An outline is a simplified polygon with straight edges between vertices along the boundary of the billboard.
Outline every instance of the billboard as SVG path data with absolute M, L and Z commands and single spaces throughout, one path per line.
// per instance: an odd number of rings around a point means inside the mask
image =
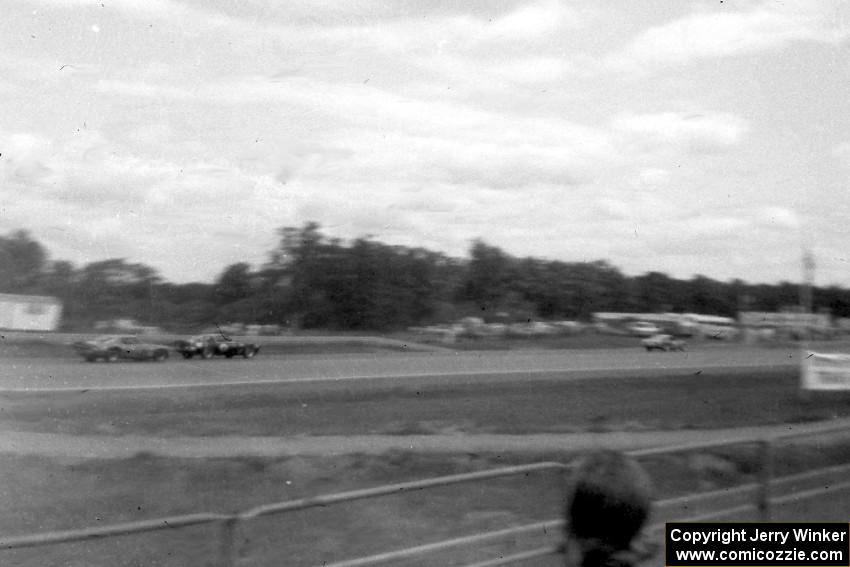
M 802 361 L 801 386 L 802 390 L 822 390 L 827 391 L 850 390 L 850 354 L 804 352 Z
M 56 298 L 45 296 L 41 296 L 6 294 L 0 294 L 0 329 L 32 331 L 53 331 L 58 328 L 63 304 Z

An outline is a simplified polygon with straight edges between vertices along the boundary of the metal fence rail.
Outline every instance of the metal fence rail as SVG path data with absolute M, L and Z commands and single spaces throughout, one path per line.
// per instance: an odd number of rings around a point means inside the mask
M 361 567 L 367 565 L 377 565 L 395 560 L 413 557 L 429 553 L 445 551 L 460 546 L 467 546 L 501 540 L 508 537 L 547 530 L 554 531 L 563 527 L 563 520 L 552 520 L 545 522 L 541 522 L 477 534 L 418 546 L 335 563 L 323 564 L 324 567 Z
M 0 539 L 0 549 L 16 549 L 49 545 L 78 542 L 110 537 L 176 529 L 227 521 L 231 516 L 209 513 L 194 514 L 110 525 L 101 527 L 85 529 L 61 531 L 12 537 L 7 537 Z
M 331 506 L 341 503 L 465 483 L 544 471 L 568 471 L 572 465 L 556 462 L 543 462 L 432 478 L 263 505 L 233 514 L 197 513 L 87 529 L 71 530 L 0 538 L 0 551 L 53 545 L 205 525 L 219 525 L 218 564 L 224 567 L 235 567 L 238 558 L 237 531 L 254 519 L 301 510 Z M 721 508 L 708 510 L 679 519 L 704 520 L 735 516 L 742 513 L 756 511 L 761 519 L 769 520 L 771 506 L 793 499 L 808 498 L 850 488 L 850 481 L 836 480 L 827 486 L 817 485 L 791 495 L 771 496 L 772 487 L 811 481 L 817 482 L 819 477 L 840 478 L 850 471 L 850 465 L 839 465 L 775 479 L 773 475 L 773 452 L 775 443 L 819 435 L 850 432 L 848 426 L 826 426 L 800 432 L 790 432 L 767 437 L 743 437 L 630 452 L 636 459 L 752 444 L 756 445 L 760 471 L 758 482 L 719 491 L 692 495 L 656 502 L 657 511 L 681 509 L 695 504 L 733 499 Z M 421 556 L 460 547 L 502 540 L 542 530 L 558 530 L 564 525 L 560 518 L 546 521 L 460 537 L 333 563 L 326 567 L 359 567 L 384 564 L 390 561 Z M 466 567 L 486 567 L 511 564 L 562 552 L 560 545 L 549 545 L 471 564 Z
M 342 502 L 349 502 L 369 498 L 462 483 L 548 470 L 563 470 L 570 466 L 557 462 L 542 462 L 532 464 L 498 468 L 489 470 L 438 477 L 416 481 L 386 485 L 373 488 L 313 497 L 256 507 L 239 515 L 241 519 L 246 520 L 269 515 L 311 508 L 327 506 Z

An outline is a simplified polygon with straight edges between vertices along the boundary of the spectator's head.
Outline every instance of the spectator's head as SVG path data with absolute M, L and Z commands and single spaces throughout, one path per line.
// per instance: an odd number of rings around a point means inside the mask
M 623 563 L 611 560 L 619 553 L 630 550 L 633 541 L 640 531 L 649 515 L 652 497 L 650 478 L 635 460 L 619 452 L 605 450 L 592 453 L 580 462 L 575 472 L 567 496 L 565 515 L 568 557 L 571 563 L 588 567 L 594 565 L 614 565 Z

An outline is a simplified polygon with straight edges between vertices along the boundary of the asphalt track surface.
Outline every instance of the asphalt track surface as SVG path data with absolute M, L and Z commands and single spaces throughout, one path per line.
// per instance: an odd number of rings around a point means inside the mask
M 11 357 L 0 363 L 0 390 L 10 391 L 198 387 L 230 386 L 236 384 L 289 383 L 307 388 L 330 384 L 353 386 L 352 380 L 375 386 L 396 383 L 419 382 L 432 384 L 513 381 L 524 377 L 559 380 L 617 376 L 656 376 L 689 373 L 734 373 L 757 369 L 799 367 L 802 351 L 795 348 L 753 348 L 725 345 L 696 347 L 685 352 L 647 352 L 641 349 L 599 349 L 556 351 L 508 351 L 355 354 L 337 355 L 259 355 L 253 359 L 225 358 L 184 360 L 174 357 L 163 363 L 146 362 L 88 363 L 72 355 L 52 358 Z

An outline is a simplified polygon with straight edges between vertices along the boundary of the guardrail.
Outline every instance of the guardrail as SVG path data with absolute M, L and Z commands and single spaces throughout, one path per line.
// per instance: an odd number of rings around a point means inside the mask
M 850 464 L 819 468 L 815 470 L 774 479 L 774 448 L 777 443 L 811 436 L 850 432 L 850 427 L 842 425 L 837 427 L 826 426 L 800 433 L 788 433 L 759 438 L 739 438 L 629 452 L 632 456 L 641 459 L 681 453 L 755 444 L 758 448 L 758 481 L 729 489 L 694 494 L 655 502 L 656 522 L 650 529 L 659 530 L 664 522 L 676 519 L 698 521 L 739 517 L 743 514 L 753 515 L 760 520 L 769 520 L 773 505 L 850 489 Z M 236 567 L 238 559 L 237 531 L 254 519 L 383 496 L 401 494 L 433 488 L 545 471 L 566 472 L 572 465 L 558 462 L 543 462 L 393 484 L 263 505 L 235 514 L 202 513 L 169 517 L 88 529 L 73 530 L 0 538 L 0 551 L 89 541 L 99 539 L 212 524 L 219 528 L 217 559 L 220 567 Z M 477 544 L 493 542 L 537 532 L 559 533 L 564 521 L 556 519 L 460 537 L 333 563 L 324 563 L 323 567 L 360 567 L 378 565 Z M 466 567 L 488 567 L 516 563 L 563 552 L 559 544 L 553 544 L 471 564 Z M 772 490 L 806 482 L 813 487 L 774 497 Z M 818 481 L 824 478 L 831 478 L 828 485 Z M 694 513 L 706 504 L 708 510 Z

